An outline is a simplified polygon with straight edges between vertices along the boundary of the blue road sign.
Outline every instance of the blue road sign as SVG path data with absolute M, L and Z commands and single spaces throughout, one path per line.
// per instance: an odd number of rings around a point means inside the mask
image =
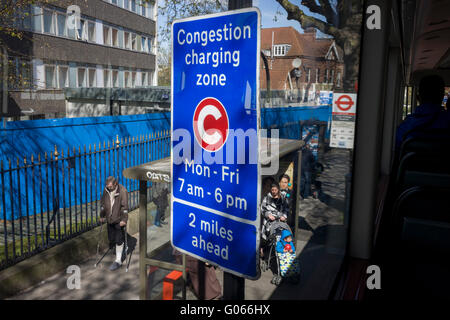
M 174 22 L 172 28 L 173 55 L 172 60 L 172 184 L 172 226 L 171 235 L 172 245 L 182 252 L 219 266 L 231 273 L 253 279 L 258 276 L 257 267 L 259 240 L 259 207 L 260 197 L 259 168 L 259 70 L 260 48 L 260 14 L 256 7 L 234 11 L 179 20 Z

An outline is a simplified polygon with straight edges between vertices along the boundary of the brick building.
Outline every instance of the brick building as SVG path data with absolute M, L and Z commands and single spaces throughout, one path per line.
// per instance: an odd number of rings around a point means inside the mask
M 156 54 L 156 1 L 144 2 L 140 0 L 55 0 L 42 5 L 30 5 L 16 27 L 26 33 L 23 39 L 9 39 L 9 73 L 22 81 L 8 82 L 8 112 L 4 116 L 16 119 L 30 118 L 32 119 L 70 116 L 70 114 L 91 115 L 83 112 L 78 113 L 70 108 L 90 107 L 96 109 L 96 115 L 108 115 L 111 101 L 98 101 L 91 96 L 88 101 L 82 100 L 68 102 L 64 93 L 69 89 L 85 91 L 85 88 L 110 88 L 106 95 L 111 96 L 117 91 L 125 91 L 129 88 L 134 92 L 141 88 L 146 88 L 157 85 Z
M 278 28 L 270 28 L 262 29 L 261 42 L 261 49 L 267 60 L 268 66 L 270 73 L 270 90 L 283 90 L 288 95 L 297 97 L 299 94 L 302 101 L 313 101 L 316 97 L 316 92 L 322 90 L 337 90 L 342 87 L 342 81 L 344 70 L 343 53 L 342 49 L 338 47 L 333 39 L 329 38 L 317 38 L 315 28 L 308 29 L 302 34 L 292 27 L 282 27 Z M 261 90 L 267 90 L 266 71 L 265 64 L 261 62 L 260 78 Z M 295 68 L 293 65 L 294 60 L 299 61 L 300 58 L 301 64 L 299 68 Z

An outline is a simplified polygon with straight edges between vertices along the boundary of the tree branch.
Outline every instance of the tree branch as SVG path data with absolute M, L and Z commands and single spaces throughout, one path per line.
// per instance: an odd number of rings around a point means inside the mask
M 320 4 L 321 8 L 322 7 L 325 14 L 324 15 L 326 18 L 328 23 L 332 24 L 337 27 L 338 27 L 336 24 L 337 20 L 337 16 L 331 5 L 330 0 L 318 0 Z
M 288 0 L 277 0 L 278 3 L 285 9 L 288 14 L 288 20 L 297 20 L 301 25 L 304 30 L 309 27 L 313 27 L 318 29 L 322 32 L 326 34 L 330 35 L 336 38 L 340 38 L 340 30 L 334 26 L 328 23 L 322 21 L 313 17 L 306 15 L 298 6 L 294 5 Z

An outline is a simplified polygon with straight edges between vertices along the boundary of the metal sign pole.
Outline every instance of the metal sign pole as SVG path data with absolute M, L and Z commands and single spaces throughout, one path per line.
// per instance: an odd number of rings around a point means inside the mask
M 224 300 L 245 300 L 245 280 L 243 277 L 239 277 L 227 272 L 224 272 L 223 277 L 223 296 Z M 252 7 L 252 0 L 229 0 L 228 5 L 228 10 L 240 9 L 241 8 Z

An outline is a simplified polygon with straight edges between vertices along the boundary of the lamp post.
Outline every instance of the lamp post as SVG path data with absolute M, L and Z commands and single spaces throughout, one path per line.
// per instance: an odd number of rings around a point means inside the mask
M 300 91 L 298 83 L 301 76 L 301 70 L 300 68 L 302 64 L 302 62 L 300 58 L 296 58 L 292 61 L 292 65 L 294 69 L 293 72 L 296 80 L 297 94 L 297 102 L 300 102 Z

